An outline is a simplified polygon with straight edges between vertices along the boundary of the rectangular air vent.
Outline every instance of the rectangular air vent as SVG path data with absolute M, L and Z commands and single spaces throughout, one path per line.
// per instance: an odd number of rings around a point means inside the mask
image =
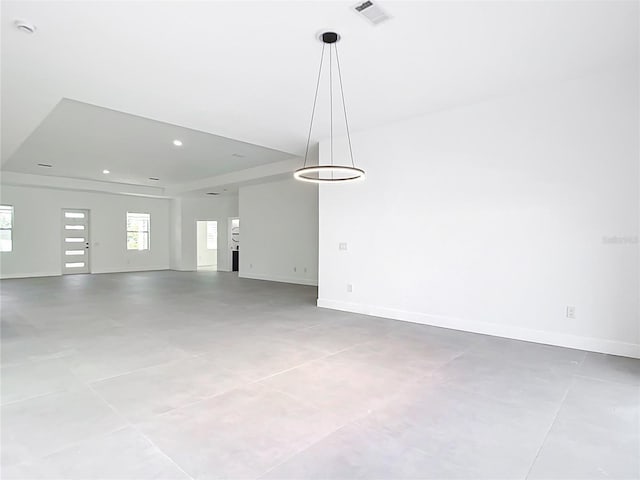
M 388 14 L 372 1 L 368 0 L 361 3 L 356 4 L 353 8 L 357 12 L 367 19 L 371 24 L 377 25 L 391 18 Z

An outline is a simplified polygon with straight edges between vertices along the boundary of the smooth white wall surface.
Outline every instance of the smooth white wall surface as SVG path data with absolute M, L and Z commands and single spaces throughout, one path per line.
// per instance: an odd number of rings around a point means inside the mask
M 197 221 L 197 266 L 215 267 L 217 264 L 217 248 L 208 249 L 208 227 L 209 221 Z
M 389 317 L 490 334 L 630 356 L 640 357 L 639 280 L 639 173 L 638 66 L 625 71 L 598 74 L 534 91 L 414 119 L 352 135 L 356 164 L 368 172 L 363 183 L 320 187 L 319 306 Z M 575 319 L 566 318 L 566 306 L 575 306 Z M 321 158 L 326 158 L 327 147 L 321 144 Z M 339 251 L 340 242 L 347 242 L 347 251 Z
M 14 205 L 13 251 L 0 253 L 0 273 L 3 278 L 60 275 L 62 262 L 61 243 L 61 212 L 63 208 L 90 209 L 90 264 L 92 273 L 169 269 L 169 200 L 100 193 L 94 193 L 43 188 L 2 185 L 0 194 L 1 204 Z M 150 251 L 127 251 L 126 246 L 126 212 L 147 213 L 151 215 Z
M 242 277 L 310 285 L 317 285 L 318 245 L 318 189 L 315 185 L 288 179 L 287 180 L 241 187 L 239 194 L 241 243 L 239 276 Z
M 224 243 L 228 233 L 228 218 L 238 216 L 238 195 L 233 195 L 216 197 L 186 197 L 172 200 L 171 213 L 171 227 L 174 237 L 171 261 L 171 268 L 176 270 L 191 271 L 197 270 L 197 248 L 196 227 L 197 221 L 213 220 L 218 222 L 218 234 L 217 267 L 218 271 L 231 271 L 231 253 Z

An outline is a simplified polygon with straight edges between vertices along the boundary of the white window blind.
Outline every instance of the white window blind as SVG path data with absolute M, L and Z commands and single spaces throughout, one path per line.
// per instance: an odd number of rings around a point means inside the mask
M 0 205 L 0 252 L 12 252 L 12 239 L 13 217 L 13 207 L 6 205 Z
M 150 249 L 150 214 L 144 213 L 133 213 L 127 212 L 127 250 L 136 250 L 141 251 Z

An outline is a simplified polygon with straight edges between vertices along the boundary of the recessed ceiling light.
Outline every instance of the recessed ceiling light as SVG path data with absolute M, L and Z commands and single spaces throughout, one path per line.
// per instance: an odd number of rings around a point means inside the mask
M 18 20 L 17 19 L 14 23 L 15 27 L 19 30 L 25 33 L 31 34 L 35 33 L 36 29 L 35 25 L 29 23 L 24 21 Z
M 50 164 L 38 163 L 37 166 L 50 168 L 53 166 Z
M 105 169 L 101 172 L 104 174 L 109 174 L 110 172 L 109 170 Z
M 159 178 L 155 177 L 149 177 L 149 180 L 155 181 L 159 181 Z
M 183 145 L 182 141 L 177 139 L 172 141 L 174 146 L 178 146 L 178 147 Z

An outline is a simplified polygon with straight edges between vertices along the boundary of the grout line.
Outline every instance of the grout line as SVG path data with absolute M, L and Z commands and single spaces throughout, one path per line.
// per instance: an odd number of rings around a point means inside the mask
M 137 425 L 130 421 L 127 416 L 122 413 L 114 406 L 110 403 L 95 390 L 93 389 L 91 385 L 87 383 L 87 388 L 92 392 L 118 416 L 122 418 L 127 424 L 116 431 L 126 428 L 130 428 L 132 429 L 144 438 L 163 456 L 188 478 L 194 480 L 194 478 L 189 474 L 144 433 L 140 429 Z M 109 432 L 107 435 L 114 432 Z
M 51 395 L 59 394 L 68 392 L 73 390 L 73 388 L 64 388 L 64 389 L 52 391 L 40 394 L 33 395 L 28 397 L 0 404 L 1 409 L 2 408 L 16 404 L 21 402 L 33 400 Z
M 543 439 L 529 468 L 525 477 L 525 480 L 528 479 L 537 461 L 539 456 L 550 433 L 557 420 L 558 417 L 564 405 L 565 401 L 572 386 L 573 386 L 574 378 L 573 375 L 566 389 L 557 411 Z
M 579 363 L 577 368 L 580 369 L 584 364 L 584 363 L 586 360 L 588 352 L 587 351 L 583 351 L 583 355 L 582 358 Z
M 574 374 L 573 377 L 576 378 L 589 380 L 594 381 L 619 385 L 626 386 L 631 386 L 636 388 L 640 388 L 638 383 L 626 382 L 617 380 L 613 380 L 596 377 L 583 374 Z
M 158 367 L 167 366 L 192 358 L 196 358 L 200 356 L 200 354 L 189 354 L 182 350 L 186 355 L 182 357 L 155 364 L 133 369 L 128 371 L 109 376 L 92 379 L 80 380 L 87 384 L 93 384 L 98 383 L 134 373 Z
M 272 471 L 284 464 L 293 458 L 318 444 L 330 436 L 341 430 L 353 422 L 349 421 L 331 431 L 326 434 L 319 437 L 302 448 L 285 457 L 285 458 L 276 464 L 269 468 L 257 477 L 258 480 L 263 478 Z
M 67 449 L 83 443 L 90 440 L 98 438 L 103 438 L 128 427 L 130 423 L 127 418 L 123 416 L 110 405 L 88 385 L 77 377 L 73 372 L 70 372 L 80 384 L 86 387 L 115 413 L 117 417 L 121 418 L 126 423 L 123 425 L 95 435 L 90 435 L 84 438 L 61 445 L 49 452 L 43 455 L 37 455 L 33 456 L 28 460 L 39 459 L 43 459 L 61 452 Z M 55 394 L 74 392 L 73 388 L 55 392 L 52 392 L 34 397 L 30 398 L 37 398 L 44 397 Z M 23 461 L 18 464 L 26 463 Z
M 249 387 L 254 385 L 258 385 L 275 390 L 277 390 L 261 382 L 273 377 L 296 369 L 306 365 L 338 354 L 348 350 L 354 347 L 368 342 L 363 342 L 345 348 L 335 352 L 326 354 L 322 356 L 311 359 L 294 366 L 257 379 L 250 378 L 243 375 L 237 371 L 223 368 L 227 373 L 240 375 L 244 383 L 215 393 L 211 395 L 205 396 L 191 402 L 186 403 L 153 416 L 152 418 L 157 418 L 182 409 L 187 408 L 239 389 Z M 207 355 L 204 352 L 202 356 Z M 287 393 L 278 390 L 281 393 Z M 318 406 L 313 405 L 315 409 Z M 292 398 L 296 398 L 290 395 Z
M 133 425 L 133 429 L 149 442 L 155 449 L 181 472 L 190 480 L 195 480 L 195 478 L 187 472 L 172 458 L 165 452 L 154 442 L 144 433 L 140 430 L 137 426 Z

